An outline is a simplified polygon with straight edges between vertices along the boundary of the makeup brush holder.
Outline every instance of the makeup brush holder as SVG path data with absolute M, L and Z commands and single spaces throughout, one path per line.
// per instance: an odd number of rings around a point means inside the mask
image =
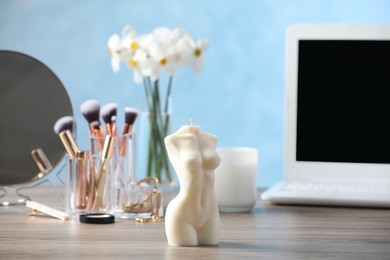
M 124 186 L 126 183 L 130 183 L 135 181 L 135 134 L 131 133 L 115 137 L 114 146 L 112 157 L 114 165 L 115 173 L 115 179 L 116 185 Z M 103 145 L 104 141 L 104 138 L 94 137 L 90 137 L 90 145 L 91 154 L 100 158 Z
M 79 158 L 67 158 L 67 174 L 65 198 L 65 211 L 73 217 L 77 217 L 81 214 L 88 213 L 108 213 L 113 214 L 115 211 L 115 195 L 112 187 L 114 168 L 113 159 L 102 160 L 98 157 L 91 155 L 90 152 L 82 152 Z
M 116 210 L 120 211 L 121 207 L 119 203 L 121 199 L 120 197 L 123 190 L 135 183 L 136 179 L 135 172 L 135 154 L 135 135 L 134 130 L 132 133 L 119 136 L 115 137 L 114 146 L 112 157 L 113 163 L 113 179 L 111 184 L 115 194 L 115 200 Z M 105 138 L 90 137 L 90 142 L 92 155 L 96 156 L 100 159 L 101 152 L 101 148 Z

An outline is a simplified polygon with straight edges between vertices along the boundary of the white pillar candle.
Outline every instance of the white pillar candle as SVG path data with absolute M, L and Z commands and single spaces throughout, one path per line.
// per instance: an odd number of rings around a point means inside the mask
M 200 126 L 194 126 L 183 126 L 176 132 L 170 135 L 165 138 L 165 143 L 169 158 L 177 174 L 180 185 L 180 189 L 178 194 L 167 206 L 165 217 L 165 229 L 168 242 L 170 245 L 181 246 L 211 245 L 219 244 L 219 233 L 220 221 L 216 198 L 214 190 L 214 170 L 220 164 L 220 159 L 216 149 L 217 137 L 201 130 Z
M 258 164 L 258 152 L 256 148 L 238 147 L 231 147 L 229 148 L 219 148 L 217 150 L 221 158 L 221 163 L 215 171 L 215 190 L 217 198 L 219 211 L 222 212 L 246 212 L 251 210 L 255 205 L 257 193 L 256 180 Z

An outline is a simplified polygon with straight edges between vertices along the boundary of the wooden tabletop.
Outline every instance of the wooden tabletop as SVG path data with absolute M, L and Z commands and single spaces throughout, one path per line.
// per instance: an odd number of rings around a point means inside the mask
M 139 223 L 132 220 L 116 219 L 116 223 L 104 225 L 84 224 L 75 219 L 63 221 L 47 216 L 27 216 L 30 211 L 26 206 L 0 206 L 0 259 L 24 259 L 28 258 L 69 259 L 92 258 L 115 259 L 182 259 L 191 258 L 214 259 L 309 259 L 390 259 L 390 210 L 376 209 L 291 206 L 283 206 L 269 205 L 259 200 L 251 213 L 229 214 L 221 214 L 220 245 L 210 247 L 174 247 L 167 244 L 163 222 L 155 223 Z M 46 187 L 38 187 L 28 192 L 33 201 L 49 204 L 49 206 L 60 205 L 58 198 L 53 190 Z

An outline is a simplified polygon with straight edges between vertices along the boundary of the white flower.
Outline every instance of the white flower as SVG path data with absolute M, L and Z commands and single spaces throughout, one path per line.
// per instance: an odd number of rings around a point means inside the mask
M 172 30 L 168 28 L 162 27 L 157 28 L 149 34 L 143 35 L 136 35 L 135 31 L 129 26 L 124 26 L 121 37 L 116 35 L 111 36 L 108 43 L 110 51 L 112 67 L 115 72 L 119 70 L 121 60 L 127 63 L 134 73 L 134 80 L 138 83 L 142 82 L 142 77 L 150 77 L 153 81 L 158 80 L 163 72 L 172 77 L 179 68 L 191 65 L 194 72 L 198 73 L 203 66 L 204 62 L 204 52 L 207 50 L 208 44 L 207 40 L 201 40 L 195 41 L 187 32 L 182 29 L 176 29 Z
M 194 57 L 194 50 L 195 42 L 193 38 L 187 33 L 184 33 L 181 38 L 180 38 L 176 44 L 178 49 L 180 50 L 180 66 L 184 67 L 190 64 L 192 64 Z
M 125 26 L 122 31 L 122 38 L 121 43 L 123 47 L 124 48 L 129 50 L 130 52 L 135 53 L 136 50 L 140 48 L 140 45 L 136 36 L 136 34 L 134 30 L 129 26 Z
M 192 46 L 193 50 L 192 55 L 193 53 L 192 66 L 193 70 L 195 73 L 199 73 L 204 64 L 204 52 L 207 51 L 208 47 L 208 40 L 206 39 L 201 39 L 203 40 L 199 40 L 195 43 L 193 40 L 193 44 Z
M 159 79 L 161 71 L 163 71 L 171 76 L 175 73 L 176 69 L 176 65 L 174 57 L 174 46 L 177 39 L 176 33 L 165 27 L 161 27 L 154 30 L 151 35 L 152 38 L 149 45 L 147 47 L 147 51 L 149 55 L 151 62 L 152 67 L 150 73 L 151 79 L 154 81 Z
M 114 72 L 115 72 L 119 71 L 121 58 L 120 57 L 121 47 L 120 38 L 116 33 L 109 38 L 108 42 L 109 54 L 111 58 L 111 64 Z
M 175 66 L 173 58 L 170 57 L 169 49 L 172 48 L 168 45 L 162 45 L 155 43 L 156 44 L 151 44 L 148 49 L 149 57 L 150 55 L 151 63 L 152 65 L 150 74 L 151 78 L 153 81 L 157 80 L 160 76 L 161 70 L 165 71 L 168 75 L 173 75 L 175 72 Z
M 190 42 L 192 39 L 190 35 L 184 31 L 180 30 L 177 32 L 178 36 L 179 36 L 176 41 L 174 46 L 172 47 L 171 52 L 171 56 L 173 59 L 175 63 L 177 68 L 184 67 L 188 65 L 191 61 L 190 61 L 192 50 L 192 48 Z
M 148 55 L 146 51 L 142 49 L 138 49 L 135 53 L 133 57 L 128 61 L 129 67 L 133 70 L 134 74 L 134 81 L 137 83 L 141 83 L 143 82 L 143 78 L 147 76 L 150 76 L 151 72 L 150 73 L 152 64 L 151 63 L 149 58 L 148 60 Z

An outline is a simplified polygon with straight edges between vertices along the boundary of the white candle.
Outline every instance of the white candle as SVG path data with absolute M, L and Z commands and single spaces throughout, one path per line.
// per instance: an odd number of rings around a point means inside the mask
M 180 185 L 180 190 L 177 196 L 168 204 L 165 216 L 165 229 L 168 242 L 170 245 L 181 246 L 211 245 L 219 244 L 219 231 L 220 221 L 216 198 L 214 190 L 214 170 L 220 164 L 220 159 L 216 149 L 217 137 L 204 132 L 199 126 L 189 126 L 183 126 L 176 132 L 170 135 L 165 138 L 165 143 L 169 158 L 177 174 Z
M 221 158 L 221 163 L 215 171 L 215 190 L 217 198 L 219 211 L 222 212 L 243 212 L 250 211 L 253 207 L 255 205 L 257 193 L 256 180 L 258 164 L 258 154 L 257 149 L 244 147 L 233 147 L 229 148 L 219 148 L 217 150 Z

